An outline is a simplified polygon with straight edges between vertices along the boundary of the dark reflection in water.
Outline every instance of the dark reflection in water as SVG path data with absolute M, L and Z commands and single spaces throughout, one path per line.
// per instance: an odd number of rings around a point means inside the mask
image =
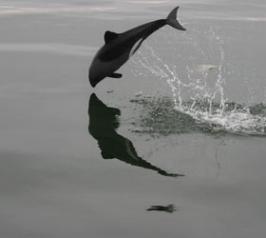
M 116 130 L 119 126 L 119 122 L 117 116 L 120 115 L 120 110 L 116 108 L 112 108 L 107 106 L 97 98 L 96 94 L 92 94 L 89 100 L 89 107 L 88 112 L 90 121 L 89 122 L 89 132 L 98 142 L 99 147 L 101 150 L 102 157 L 105 159 L 111 159 L 115 158 L 126 163 L 136 166 L 156 171 L 160 174 L 164 176 L 176 177 L 185 175 L 179 174 L 169 173 L 162 169 L 155 166 L 138 156 L 133 144 L 130 140 L 118 134 Z
M 154 205 L 147 209 L 147 211 L 159 211 L 163 212 L 172 213 L 176 211 L 176 207 L 172 204 L 170 204 L 165 206 L 161 205 Z

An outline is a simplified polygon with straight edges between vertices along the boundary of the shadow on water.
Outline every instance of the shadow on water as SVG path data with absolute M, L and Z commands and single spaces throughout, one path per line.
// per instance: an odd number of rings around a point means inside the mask
M 89 132 L 98 142 L 99 147 L 101 151 L 102 157 L 105 159 L 113 159 L 115 158 L 121 161 L 129 164 L 133 166 L 141 167 L 147 169 L 156 171 L 160 174 L 164 176 L 174 177 L 183 176 L 185 175 L 181 174 L 169 173 L 162 169 L 155 166 L 138 156 L 133 144 L 130 140 L 117 133 L 116 130 L 119 126 L 119 122 L 117 117 L 121 114 L 119 109 L 106 106 L 103 102 L 99 100 L 95 94 L 90 95 L 88 112 L 89 116 Z

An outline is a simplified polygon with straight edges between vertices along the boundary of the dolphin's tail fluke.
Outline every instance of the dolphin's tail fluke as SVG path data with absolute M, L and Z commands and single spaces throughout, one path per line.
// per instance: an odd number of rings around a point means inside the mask
M 179 8 L 180 7 L 177 7 L 175 8 L 171 11 L 167 17 L 166 22 L 169 25 L 179 30 L 181 30 L 185 31 L 186 29 L 178 22 L 176 18 L 177 16 L 177 12 Z

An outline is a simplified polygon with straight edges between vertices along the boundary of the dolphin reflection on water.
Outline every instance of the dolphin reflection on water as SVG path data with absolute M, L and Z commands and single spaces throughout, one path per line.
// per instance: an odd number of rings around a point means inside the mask
M 92 94 L 89 101 L 89 106 L 88 110 L 89 118 L 89 132 L 98 142 L 99 147 L 101 151 L 102 157 L 105 159 L 111 159 L 115 158 L 119 160 L 132 165 L 133 166 L 141 167 L 147 169 L 156 171 L 160 174 L 166 176 L 174 177 L 185 176 L 181 174 L 177 174 L 169 173 L 162 169 L 155 166 L 138 156 L 133 144 L 130 140 L 118 134 L 115 130 L 119 127 L 119 123 L 116 116 L 120 115 L 120 110 L 116 108 L 112 108 L 107 106 L 97 98 L 96 94 Z
M 159 29 L 166 25 L 172 26 L 174 28 L 180 30 L 185 31 L 185 28 L 178 22 L 176 18 L 177 12 L 179 7 L 175 7 L 169 14 L 166 19 L 161 19 L 154 21 L 141 25 L 129 30 L 122 33 L 117 33 L 109 31 L 106 31 L 104 35 L 105 44 L 99 50 L 92 61 L 89 71 L 89 78 L 90 84 L 94 87 L 102 80 L 106 77 L 118 78 L 122 77 L 122 74 L 115 72 L 117 70 L 136 52 L 146 38 Z

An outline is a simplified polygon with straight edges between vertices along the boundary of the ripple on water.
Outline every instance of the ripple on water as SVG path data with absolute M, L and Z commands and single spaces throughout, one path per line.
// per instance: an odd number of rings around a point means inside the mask
M 168 97 L 159 98 L 153 97 L 139 97 L 131 100 L 131 102 L 141 106 L 139 119 L 131 123 L 134 125 L 133 132 L 137 133 L 148 134 L 152 136 L 165 136 L 174 134 L 193 133 L 206 133 L 211 135 L 224 134 L 252 135 L 255 136 L 266 136 L 266 105 L 262 104 L 262 103 L 249 107 L 231 102 L 225 103 L 225 110 L 221 112 L 219 103 L 213 103 L 213 108 L 212 113 L 208 111 L 209 106 L 208 102 L 200 101 L 196 102 L 188 101 L 183 103 L 183 107 L 179 109 L 175 108 L 175 104 L 172 98 Z

